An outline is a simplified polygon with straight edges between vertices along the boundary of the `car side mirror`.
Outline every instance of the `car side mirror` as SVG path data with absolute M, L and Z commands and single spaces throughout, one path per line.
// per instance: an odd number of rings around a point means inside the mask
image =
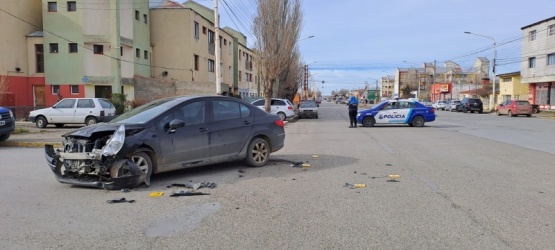
M 175 119 L 171 121 L 170 121 L 169 125 L 168 134 L 174 133 L 176 130 L 177 129 L 185 126 L 185 122 L 183 120 Z

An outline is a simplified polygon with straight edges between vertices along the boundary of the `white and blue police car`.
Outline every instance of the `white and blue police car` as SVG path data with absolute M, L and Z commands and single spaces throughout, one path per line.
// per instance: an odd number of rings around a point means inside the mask
M 420 127 L 424 126 L 425 123 L 434 121 L 436 116 L 434 108 L 425 105 L 414 100 L 406 100 L 389 100 L 383 101 L 377 104 L 370 109 L 362 110 L 357 113 L 357 122 L 366 127 L 371 127 L 377 124 L 408 124 L 409 126 Z

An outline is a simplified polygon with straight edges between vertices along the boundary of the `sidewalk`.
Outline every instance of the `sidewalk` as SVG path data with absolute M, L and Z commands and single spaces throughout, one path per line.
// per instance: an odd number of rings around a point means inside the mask
M 34 147 L 39 148 L 44 147 L 45 144 L 52 144 L 55 148 L 59 148 L 63 146 L 62 143 L 63 139 L 62 135 L 70 132 L 83 126 L 80 125 L 67 125 L 63 128 L 57 128 L 50 124 L 47 128 L 37 128 L 35 124 L 27 121 L 18 121 L 16 124 L 16 130 L 7 141 L 0 142 L 0 147 Z M 299 117 L 296 115 L 285 120 L 285 124 L 296 121 Z
M 45 144 L 52 144 L 56 147 L 62 147 L 62 135 L 80 127 L 81 126 L 70 126 L 66 128 L 57 128 L 53 126 L 49 126 L 46 128 L 37 128 L 34 123 L 29 122 L 25 121 L 16 122 L 16 129 L 15 133 L 11 134 L 10 138 L 6 141 L 0 143 L 0 147 L 38 147 L 36 148 L 44 147 Z

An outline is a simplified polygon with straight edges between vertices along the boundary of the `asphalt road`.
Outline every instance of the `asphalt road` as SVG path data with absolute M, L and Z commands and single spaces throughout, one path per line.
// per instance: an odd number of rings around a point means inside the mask
M 520 117 L 500 117 L 490 114 L 466 114 L 437 111 L 438 119 L 422 128 L 403 126 L 349 128 L 347 109 L 344 105 L 322 103 L 318 119 L 302 119 L 286 124 L 286 147 L 274 154 L 269 165 L 261 168 L 249 168 L 241 162 L 178 171 L 154 176 L 150 187 L 142 187 L 126 192 L 74 187 L 57 183 L 45 163 L 41 148 L 0 147 L 1 163 L 0 188 L 5 192 L 0 198 L 0 249 L 253 249 L 327 249 L 331 248 L 372 249 L 552 249 L 555 244 L 555 180 L 554 120 Z M 199 190 L 211 195 L 173 198 L 168 194 L 181 188 L 167 188 L 171 183 L 206 182 L 218 183 L 216 188 Z M 305 168 L 290 168 L 290 161 L 301 161 L 311 165 Z M 347 183 L 366 183 L 366 188 L 351 189 L 343 186 Z M 117 198 L 125 198 L 136 202 L 111 204 L 105 201 Z M 400 175 L 398 182 L 388 182 L 390 173 Z M 162 197 L 148 197 L 153 191 L 164 191 Z

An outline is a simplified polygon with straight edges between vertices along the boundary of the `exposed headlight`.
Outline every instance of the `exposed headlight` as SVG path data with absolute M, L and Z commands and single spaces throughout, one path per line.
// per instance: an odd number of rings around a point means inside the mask
M 9 111 L 10 117 L 13 118 L 14 118 L 13 112 L 10 110 Z
M 125 126 L 121 125 L 114 133 L 110 139 L 107 142 L 106 146 L 103 148 L 102 153 L 103 156 L 111 156 L 115 155 L 122 149 L 125 139 Z

